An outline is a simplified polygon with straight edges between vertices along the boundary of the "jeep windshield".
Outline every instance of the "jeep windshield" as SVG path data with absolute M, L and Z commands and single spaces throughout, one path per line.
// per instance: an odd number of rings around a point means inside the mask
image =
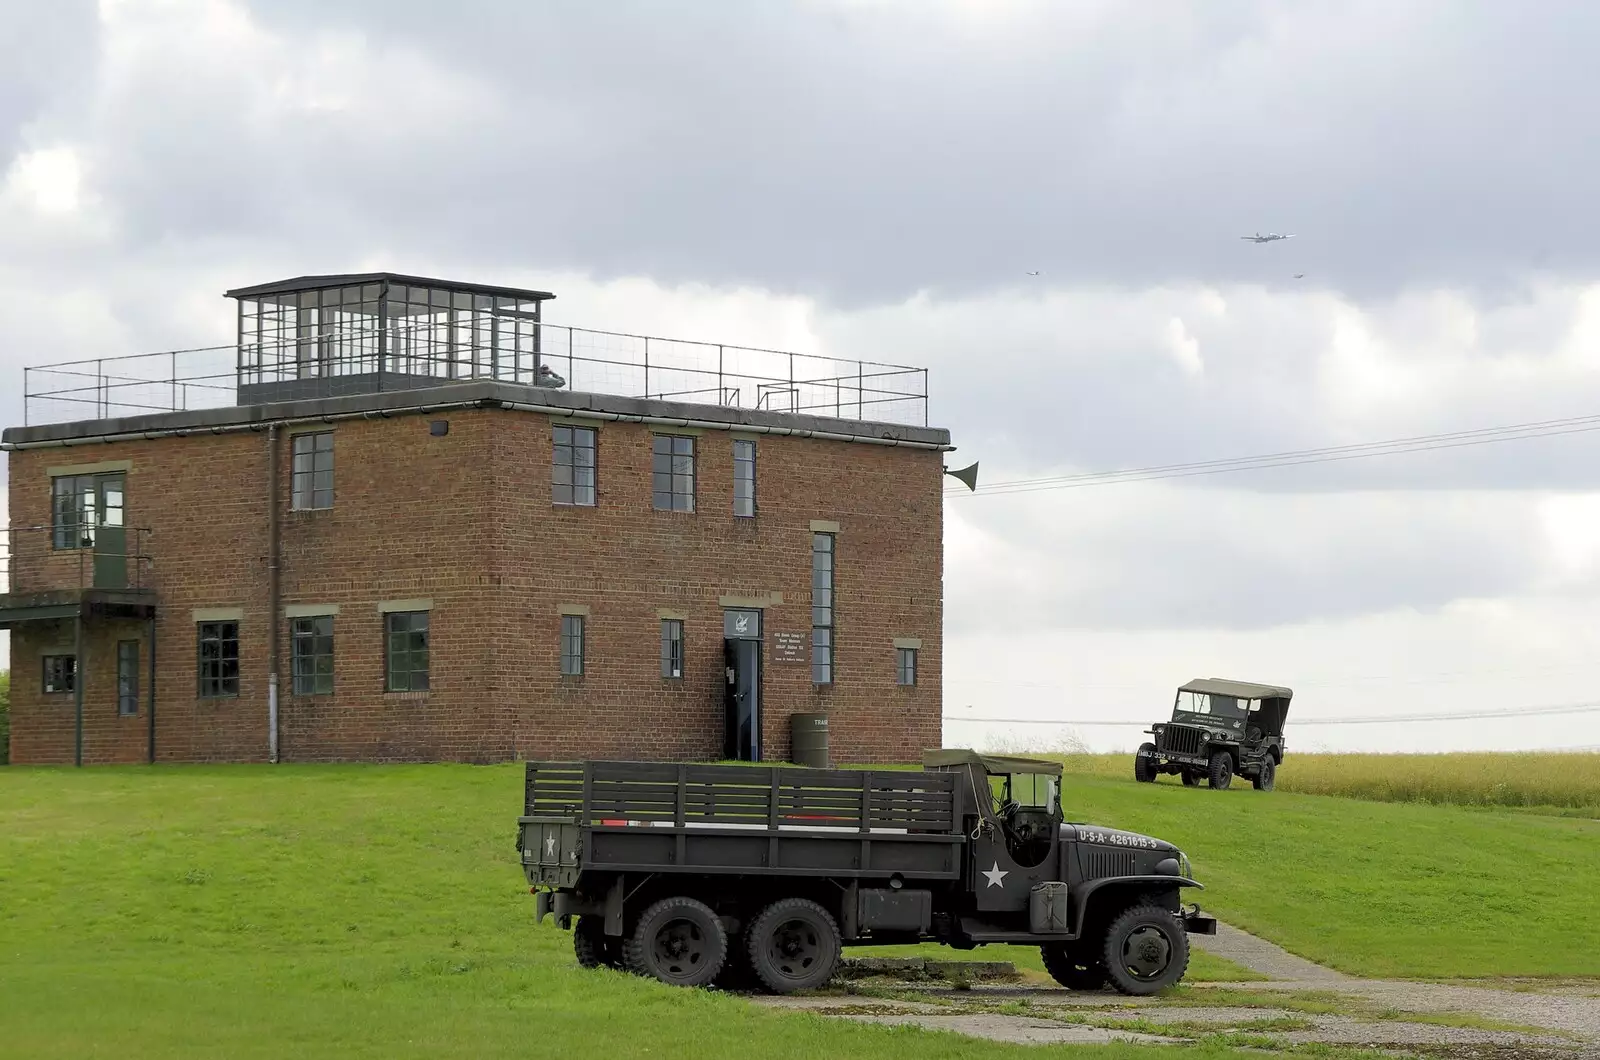
M 1192 691 L 1181 691 L 1177 694 L 1172 721 L 1191 724 L 1206 722 L 1216 725 L 1235 727 L 1242 724 L 1247 715 L 1250 702 L 1232 697 Z

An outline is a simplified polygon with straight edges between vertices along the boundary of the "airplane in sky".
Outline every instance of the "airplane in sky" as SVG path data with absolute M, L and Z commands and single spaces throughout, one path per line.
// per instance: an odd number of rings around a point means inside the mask
M 1251 241 L 1257 243 L 1264 243 L 1293 238 L 1293 234 L 1269 233 L 1265 234 L 1257 233 L 1253 235 L 1246 235 L 1239 238 Z

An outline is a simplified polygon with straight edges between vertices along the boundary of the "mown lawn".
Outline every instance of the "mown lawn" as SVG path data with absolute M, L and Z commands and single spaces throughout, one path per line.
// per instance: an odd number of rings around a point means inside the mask
M 565 932 L 531 925 L 532 902 L 515 863 L 513 826 L 522 788 L 516 767 L 421 766 L 417 767 L 205 767 L 168 769 L 0 770 L 0 1055 L 34 1058 L 311 1057 L 343 1058 L 584 1056 L 717 1058 L 846 1056 L 863 1058 L 1024 1056 L 1030 1050 L 906 1028 L 881 1028 L 762 1010 L 737 997 L 669 988 L 616 973 L 577 970 Z M 1079 1050 L 1090 1060 L 1146 1060 L 1157 1051 L 1132 1045 Z M 1241 1055 L 1205 1047 L 1206 1058 Z
M 466 1057 L 561 1055 L 939 1057 L 1021 1055 L 992 1043 L 762 1011 L 736 997 L 671 989 L 619 975 L 578 971 L 565 933 L 531 926 L 531 902 L 516 866 L 513 825 L 522 790 L 517 766 L 0 769 L 0 1054 L 33 1057 L 311 1056 Z M 1349 970 L 1419 975 L 1583 974 L 1600 948 L 1591 911 L 1600 841 L 1594 822 L 1296 796 L 1206 798 L 1211 793 L 1074 777 L 1066 785 L 1071 815 L 1145 830 L 1184 844 L 1210 888 L 1201 900 L 1230 920 Z M 1087 1051 L 1098 1057 L 1150 1055 L 1128 1045 Z

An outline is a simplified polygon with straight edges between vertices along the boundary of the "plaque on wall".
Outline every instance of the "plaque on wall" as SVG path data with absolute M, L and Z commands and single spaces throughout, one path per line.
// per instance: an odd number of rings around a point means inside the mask
M 803 663 L 807 662 L 805 639 L 804 634 L 796 632 L 778 632 L 773 634 L 772 658 L 775 663 Z

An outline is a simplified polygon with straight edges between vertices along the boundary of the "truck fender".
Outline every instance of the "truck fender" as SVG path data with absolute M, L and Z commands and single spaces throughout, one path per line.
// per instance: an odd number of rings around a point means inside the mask
M 1082 935 L 1091 908 L 1098 908 L 1094 903 L 1094 895 L 1108 887 L 1112 887 L 1118 890 L 1134 889 L 1142 891 L 1167 890 L 1189 887 L 1204 889 L 1204 885 L 1185 877 L 1166 875 L 1135 875 L 1137 876 L 1108 877 L 1092 880 L 1079 885 L 1075 893 L 1076 921 L 1073 934 Z

